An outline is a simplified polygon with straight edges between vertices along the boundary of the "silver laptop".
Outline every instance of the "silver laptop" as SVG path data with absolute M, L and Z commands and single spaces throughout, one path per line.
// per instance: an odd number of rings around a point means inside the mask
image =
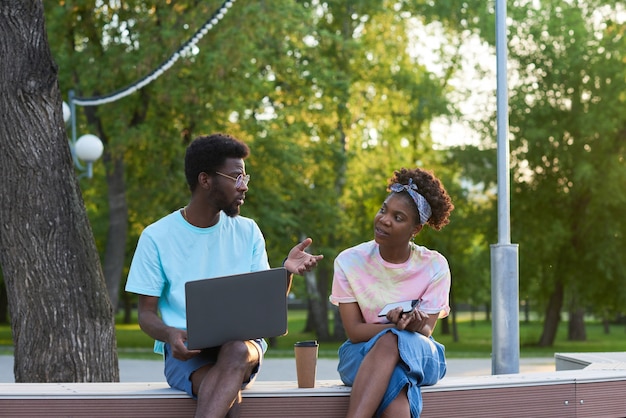
M 219 346 L 228 341 L 275 337 L 287 334 L 287 271 L 283 267 L 274 269 L 187 282 L 185 286 L 188 345 L 188 349 L 200 349 Z

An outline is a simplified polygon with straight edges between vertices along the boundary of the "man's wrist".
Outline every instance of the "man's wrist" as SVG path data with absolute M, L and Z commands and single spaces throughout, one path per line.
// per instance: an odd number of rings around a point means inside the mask
M 283 268 L 285 268 L 286 269 L 288 274 L 291 275 L 295 274 L 294 273 L 288 270 L 285 266 L 286 263 L 288 259 L 288 257 L 284 257 L 286 258 L 284 259 L 282 264 Z

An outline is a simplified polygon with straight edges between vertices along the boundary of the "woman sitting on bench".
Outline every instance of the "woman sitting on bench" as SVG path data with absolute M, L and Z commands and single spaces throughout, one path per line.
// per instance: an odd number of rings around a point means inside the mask
M 374 239 L 343 251 L 335 260 L 331 302 L 339 306 L 339 310 L 348 339 L 340 348 L 338 371 L 344 384 L 352 387 L 348 417 L 418 417 L 422 408 L 420 386 L 434 384 L 446 374 L 446 364 L 443 346 L 435 341 L 431 336 L 437 320 L 449 314 L 450 270 L 446 259 L 437 252 L 415 244 L 412 240 L 426 224 L 438 231 L 448 223 L 453 206 L 450 198 L 440 182 L 432 173 L 418 168 L 410 170 L 404 168 L 395 172 L 389 183 L 389 194 L 374 218 Z M 409 308 L 396 307 L 385 314 L 381 312 L 386 304 L 407 301 Z

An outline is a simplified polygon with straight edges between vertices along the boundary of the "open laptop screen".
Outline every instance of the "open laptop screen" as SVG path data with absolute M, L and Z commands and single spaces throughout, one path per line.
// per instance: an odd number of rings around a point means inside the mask
M 200 349 L 219 346 L 228 341 L 275 337 L 287 334 L 287 271 L 283 267 L 261 271 L 199 280 L 187 282 L 185 286 L 188 345 L 188 349 Z

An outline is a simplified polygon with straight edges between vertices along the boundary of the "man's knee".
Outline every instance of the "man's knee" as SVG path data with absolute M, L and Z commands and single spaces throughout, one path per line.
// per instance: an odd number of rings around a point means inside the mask
M 250 347 L 248 343 L 244 341 L 233 341 L 225 344 L 221 347 L 218 359 L 218 363 L 227 363 L 232 368 L 238 368 L 247 369 L 257 364 L 259 360 L 258 355 L 256 350 Z

